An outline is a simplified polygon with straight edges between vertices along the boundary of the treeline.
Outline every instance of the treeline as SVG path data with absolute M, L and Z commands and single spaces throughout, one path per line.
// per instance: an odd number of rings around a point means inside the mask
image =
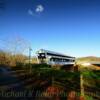
M 23 65 L 25 64 L 27 59 L 28 59 L 28 57 L 22 54 L 16 54 L 14 55 L 10 53 L 2 51 L 0 51 L 0 65 L 11 66 L 11 67 Z

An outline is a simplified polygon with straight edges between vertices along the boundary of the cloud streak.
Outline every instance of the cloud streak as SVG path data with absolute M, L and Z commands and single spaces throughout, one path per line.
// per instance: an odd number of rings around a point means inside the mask
M 30 8 L 28 11 L 28 14 L 33 16 L 34 14 L 32 10 Z

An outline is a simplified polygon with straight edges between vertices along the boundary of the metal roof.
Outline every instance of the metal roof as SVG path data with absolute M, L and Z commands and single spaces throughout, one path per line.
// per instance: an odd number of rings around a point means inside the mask
M 61 53 L 56 52 L 43 49 L 39 49 L 41 50 L 37 51 L 37 53 L 48 53 L 58 55 L 69 57 L 72 57 Z

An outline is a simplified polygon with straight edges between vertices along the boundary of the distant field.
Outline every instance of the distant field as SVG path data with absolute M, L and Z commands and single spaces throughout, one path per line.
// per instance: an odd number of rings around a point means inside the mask
M 88 56 L 89 57 L 85 57 L 77 58 L 76 61 L 79 62 L 90 62 L 95 61 L 96 62 L 100 62 L 100 57 Z

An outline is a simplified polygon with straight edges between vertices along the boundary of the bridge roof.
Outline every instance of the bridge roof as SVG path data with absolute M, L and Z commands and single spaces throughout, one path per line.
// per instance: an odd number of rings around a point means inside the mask
M 71 58 L 75 58 L 76 57 L 72 57 L 61 53 L 56 52 L 43 49 L 39 49 L 41 50 L 37 51 L 37 53 L 45 53 L 57 55 L 67 57 Z

